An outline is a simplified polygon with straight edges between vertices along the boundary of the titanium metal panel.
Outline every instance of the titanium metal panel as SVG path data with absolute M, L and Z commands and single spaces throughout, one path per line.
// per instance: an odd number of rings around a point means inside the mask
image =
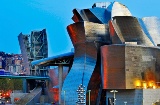
M 108 20 L 108 18 L 104 15 L 108 15 L 111 16 L 108 14 L 110 13 L 107 13 L 106 9 L 100 8 L 102 9 L 98 8 L 93 8 L 95 9 L 85 9 L 79 10 L 75 9 L 73 10 L 74 16 L 72 18 L 74 22 L 78 22 L 87 21 L 97 23 L 107 23 L 108 21 L 110 18 L 110 16 Z
M 132 15 L 126 6 L 118 2 L 114 2 L 113 4 L 111 16 L 112 18 L 116 16 L 132 16 Z
M 151 38 L 153 41 L 156 47 L 159 43 L 160 45 L 160 18 L 156 17 L 146 17 L 142 18 L 142 19 L 146 27 L 146 30 L 147 28 L 149 35 L 150 33 Z
M 79 85 L 82 84 L 86 87 L 85 89 L 87 92 L 87 88 L 91 88 L 93 92 L 94 91 L 96 91 L 100 88 L 98 87 L 100 84 L 100 73 L 99 76 L 97 72 L 94 72 L 95 70 L 97 59 L 97 51 L 100 48 L 101 44 L 107 43 L 107 41 L 111 39 L 107 38 L 109 37 L 108 26 L 106 25 L 96 23 L 88 22 L 78 22 L 68 26 L 67 29 L 73 44 L 75 49 L 75 52 L 73 64 L 71 69 L 65 80 L 63 85 L 62 92 L 64 91 L 66 92 L 65 103 L 68 105 L 74 105 L 75 103 L 78 99 L 78 95 L 76 91 L 77 90 Z M 96 98 L 93 99 L 95 100 L 91 100 L 91 103 L 94 104 L 96 103 Z M 97 97 L 98 93 L 97 91 L 95 94 L 94 92 L 94 97 Z M 95 79 L 91 79 L 92 75 L 98 76 L 93 78 L 95 78 Z M 61 92 L 62 98 L 64 98 L 64 94 L 62 93 Z M 97 82 L 94 82 L 94 81 L 96 78 Z M 88 84 L 93 85 L 95 86 L 89 86 L 90 85 Z
M 137 18 L 140 24 L 140 25 L 144 32 L 150 40 L 154 45 L 155 46 L 156 46 L 155 41 L 154 43 L 153 39 L 148 31 L 147 27 L 146 26 L 141 18 Z
M 73 44 L 74 47 L 75 44 L 82 43 L 83 43 L 87 41 L 88 42 L 101 43 L 105 44 L 103 43 L 107 44 L 105 43 L 110 43 L 109 29 L 108 25 L 95 23 L 84 21 L 86 22 L 78 22 L 71 25 L 67 27 L 69 35 L 70 35 L 71 40 Z M 76 34 L 81 34 L 79 35 Z
M 107 7 L 105 8 L 99 8 L 95 7 L 97 8 L 84 9 L 80 10 L 81 9 L 75 9 L 73 10 L 74 16 L 73 15 L 72 19 L 74 22 L 78 22 L 87 21 L 97 23 L 103 23 L 107 24 L 108 22 L 111 18 L 111 9 L 112 5 L 111 7 L 110 3 L 104 7 Z
M 107 9 L 101 8 L 94 8 L 93 9 L 89 9 L 103 24 L 108 24 L 108 22 L 111 18 L 111 12 L 107 11 Z
M 89 22 L 84 22 L 85 31 L 86 39 L 87 42 L 94 42 L 96 44 L 100 44 L 105 45 L 103 44 L 108 44 L 112 41 L 110 41 L 109 29 L 108 25 L 104 24 L 101 24 Z M 97 47 L 98 49 L 98 46 Z
M 92 7 L 93 8 L 97 7 L 102 8 L 108 8 L 108 6 L 112 3 L 110 2 L 101 2 L 97 3 L 94 3 Z
M 120 45 L 106 45 L 101 47 L 101 71 L 102 83 L 103 89 L 125 89 L 126 84 L 125 81 L 125 47 Z
M 127 42 L 137 42 L 138 45 L 155 46 L 153 44 L 144 32 L 141 27 L 137 19 L 137 18 L 129 16 L 117 16 L 115 17 L 114 17 L 112 22 L 115 29 L 116 30 L 118 31 L 117 34 L 122 42 L 124 43 Z
M 114 27 L 113 28 L 113 24 L 110 20 L 109 23 L 109 29 L 111 41 L 112 44 L 122 44 L 122 42 L 118 36 Z
M 81 10 L 77 9 L 75 9 L 73 10 L 74 16 L 72 18 L 73 21 L 76 22 L 81 22 L 86 20 L 82 17 L 81 12 Z
M 98 19 L 98 17 L 93 14 L 89 9 L 83 9 L 82 12 L 85 17 L 86 20 L 90 22 L 98 23 L 102 23 L 101 24 L 103 23 Z

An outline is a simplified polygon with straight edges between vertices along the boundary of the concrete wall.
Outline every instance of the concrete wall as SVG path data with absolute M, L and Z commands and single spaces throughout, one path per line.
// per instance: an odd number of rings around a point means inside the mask
M 24 96 L 28 93 L 12 93 L 10 94 L 11 98 L 11 103 L 14 103 L 14 99 L 17 98 L 21 99 L 21 97 L 26 97 Z
M 25 105 L 36 105 L 34 104 L 40 101 L 41 91 L 33 97 L 34 98 L 30 100 L 32 101 L 30 101 Z
M 143 105 L 152 105 L 152 103 L 156 103 L 158 101 L 159 103 L 160 97 L 160 89 L 143 89 Z
M 142 101 L 143 103 L 142 98 L 142 90 L 138 89 L 139 90 L 129 89 L 120 89 L 122 90 L 118 89 L 117 91 L 119 91 L 115 93 L 116 103 L 116 105 L 124 105 L 124 102 L 127 102 L 127 105 L 142 105 Z M 111 97 L 113 98 L 113 93 L 109 92 L 112 90 L 107 90 L 106 95 L 107 93 L 106 98 L 106 105 L 110 105 L 108 103 L 108 98 Z
M 116 103 L 116 105 L 124 105 L 124 102 L 127 102 L 127 105 L 152 105 L 152 104 L 157 102 L 158 101 L 159 103 L 160 97 L 160 89 L 117 89 L 118 92 L 115 93 Z M 113 98 L 113 93 L 109 92 L 112 90 L 107 90 L 106 93 L 106 105 L 108 105 L 108 98 L 112 98 L 111 97 Z

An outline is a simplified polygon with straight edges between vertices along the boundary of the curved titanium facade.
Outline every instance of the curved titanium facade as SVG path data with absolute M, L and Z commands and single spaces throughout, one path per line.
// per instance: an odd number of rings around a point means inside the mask
M 73 44 L 75 49 L 75 52 L 73 64 L 71 69 L 64 82 L 63 86 L 62 91 L 65 90 L 66 92 L 67 99 L 65 99 L 66 104 L 71 105 L 75 104 L 75 100 L 76 102 L 78 99 L 76 90 L 77 90 L 79 85 L 82 84 L 86 87 L 85 89 L 87 92 L 88 85 L 91 81 L 91 77 L 92 75 L 96 75 L 100 77 L 100 72 L 95 72 L 96 74 L 93 73 L 95 69 L 97 60 L 97 53 L 99 46 L 104 43 L 109 43 L 109 37 L 108 26 L 106 25 L 96 23 L 88 22 L 79 22 L 68 26 L 67 28 L 71 38 Z M 97 79 L 97 82 L 94 81 L 95 84 L 93 85 L 97 85 L 95 91 L 98 90 L 100 83 L 100 79 Z M 94 104 L 96 103 L 96 98 L 93 100 L 91 100 L 91 103 Z M 95 97 L 99 94 L 95 92 L 94 97 Z M 92 89 L 93 91 L 95 90 L 93 89 Z
M 155 18 L 149 19 L 143 18 L 142 20 L 132 16 L 130 12 L 127 7 L 117 2 L 112 3 L 109 2 L 105 3 L 96 3 L 89 9 L 74 9 L 73 12 L 74 14 L 72 18 L 75 23 L 72 24 L 67 27 L 67 30 L 69 34 L 75 50 L 73 64 L 69 72 L 64 81 L 62 90 L 61 94 L 62 98 L 62 104 L 65 100 L 65 105 L 75 105 L 78 100 L 77 90 L 81 83 L 85 88 L 85 93 L 86 97 L 85 100 L 85 104 L 89 104 L 89 95 L 88 90 L 91 90 L 91 105 L 99 104 L 103 104 L 107 102 L 108 98 L 111 96 L 110 89 L 123 89 L 119 90 L 118 94 L 124 94 L 123 90 L 127 89 L 128 93 L 131 94 L 135 92 L 134 88 L 143 88 L 142 83 L 145 81 L 146 86 L 151 87 L 150 82 L 155 83 L 156 81 L 160 82 L 159 70 L 160 64 L 159 49 L 158 45 L 159 35 L 159 19 Z M 128 100 L 128 103 L 133 105 L 135 100 Z M 156 85 L 152 84 L 152 88 Z M 106 101 L 102 102 L 103 98 Z M 128 96 L 123 95 L 124 98 Z M 101 93 L 105 91 L 107 93 Z M 131 96 L 134 98 L 136 96 Z M 135 93 L 136 95 L 139 93 Z M 117 97 L 117 101 L 119 100 Z
M 125 50 L 124 46 L 118 45 L 120 46 L 116 45 L 106 45 L 102 47 L 101 48 L 101 61 L 102 69 L 101 73 L 103 89 L 124 89 L 125 87 L 125 70 L 124 72 L 125 68 Z M 116 54 L 114 53 L 119 52 Z
M 117 16 L 113 18 L 113 23 L 112 21 L 114 28 L 118 31 L 117 34 L 122 43 L 129 42 L 135 42 L 139 45 L 154 46 L 153 44 L 144 32 L 141 27 L 137 19 L 138 18 L 126 16 L 121 17 L 123 16 Z
M 116 16 L 132 16 L 132 15 L 126 6 L 118 2 L 114 2 L 112 8 L 112 12 L 111 13 L 112 15 L 111 16 L 112 18 Z
M 142 18 L 142 19 L 146 27 L 146 29 L 147 29 L 149 34 L 153 41 L 153 42 L 156 46 L 160 44 L 160 18 L 154 17 L 146 17 Z

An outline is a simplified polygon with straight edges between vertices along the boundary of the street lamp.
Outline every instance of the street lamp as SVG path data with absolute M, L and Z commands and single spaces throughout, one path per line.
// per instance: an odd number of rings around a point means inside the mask
M 89 105 L 90 105 L 90 94 L 91 90 L 88 90 L 89 94 Z
M 114 93 L 114 105 L 116 105 L 116 102 L 115 93 L 119 91 L 116 90 L 111 90 L 110 92 Z
M 127 101 L 124 101 L 124 104 L 127 105 Z

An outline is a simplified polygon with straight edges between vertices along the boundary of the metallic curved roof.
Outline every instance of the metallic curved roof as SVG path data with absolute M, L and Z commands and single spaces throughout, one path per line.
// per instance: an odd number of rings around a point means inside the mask
M 126 6 L 118 2 L 114 2 L 113 5 L 112 10 L 111 17 L 120 16 L 132 16 L 132 15 L 129 10 Z
M 55 66 L 61 64 L 62 64 L 66 65 L 70 63 L 70 60 L 73 60 L 74 52 L 69 52 L 67 53 L 66 53 L 54 56 L 42 59 L 33 61 L 31 63 L 32 66 L 38 65 L 49 66 Z

